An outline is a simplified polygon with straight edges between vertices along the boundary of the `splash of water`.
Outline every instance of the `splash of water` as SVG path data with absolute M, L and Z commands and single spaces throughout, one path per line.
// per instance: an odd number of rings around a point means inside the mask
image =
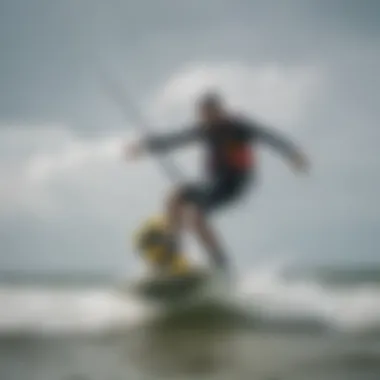
M 366 331 L 380 328 L 380 285 L 356 284 L 350 287 L 346 286 L 335 287 L 321 281 L 309 279 L 289 279 L 284 275 L 282 266 L 259 267 L 239 279 L 237 288 L 233 292 L 233 307 L 247 314 L 260 312 L 261 316 L 269 320 L 282 322 L 286 321 L 315 320 L 327 327 L 341 331 Z M 15 333 L 91 333 L 111 330 L 117 328 L 128 328 L 147 321 L 157 316 L 158 308 L 145 304 L 128 293 L 110 289 L 101 288 L 88 290 L 16 287 L 4 286 L 0 287 L 0 334 Z

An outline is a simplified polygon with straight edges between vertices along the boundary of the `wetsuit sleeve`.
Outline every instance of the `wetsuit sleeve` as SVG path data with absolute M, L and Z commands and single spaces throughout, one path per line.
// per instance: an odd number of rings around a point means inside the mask
M 192 126 L 182 130 L 173 132 L 162 135 L 151 136 L 147 138 L 145 138 L 144 143 L 145 147 L 150 151 L 155 152 L 163 152 L 179 147 L 198 141 L 201 136 L 201 126 Z
M 281 154 L 289 158 L 293 158 L 299 154 L 299 150 L 293 142 L 289 139 L 279 132 L 268 128 L 256 125 L 254 128 L 254 133 L 256 137 L 259 141 L 263 142 L 271 146 Z

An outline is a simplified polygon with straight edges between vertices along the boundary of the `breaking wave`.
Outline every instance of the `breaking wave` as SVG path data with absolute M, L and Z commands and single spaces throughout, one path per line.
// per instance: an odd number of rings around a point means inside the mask
M 251 326 L 266 326 L 272 328 L 279 326 L 318 326 L 324 329 L 345 332 L 361 332 L 380 331 L 380 284 L 368 281 L 351 285 L 334 284 L 312 277 L 288 278 L 281 269 L 272 267 L 255 269 L 238 280 L 237 290 L 223 301 L 219 300 L 211 307 L 210 301 L 205 302 L 208 306 L 208 315 L 213 315 L 212 324 L 227 314 L 234 315 L 234 323 L 241 327 L 244 321 L 249 321 Z M 143 302 L 125 291 L 111 287 L 102 287 L 87 289 L 59 288 L 41 286 L 37 287 L 8 285 L 2 284 L 0 288 L 0 335 L 16 334 L 101 333 L 122 328 L 130 328 L 140 324 L 150 324 L 157 319 L 162 311 L 152 305 Z

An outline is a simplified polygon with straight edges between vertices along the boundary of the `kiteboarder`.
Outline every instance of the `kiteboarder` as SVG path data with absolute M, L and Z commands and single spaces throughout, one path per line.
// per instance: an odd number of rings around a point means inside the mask
M 270 145 L 286 159 L 297 172 L 306 172 L 308 168 L 308 160 L 301 150 L 291 141 L 280 133 L 261 125 L 256 121 L 234 113 L 228 109 L 222 96 L 217 93 L 206 93 L 201 96 L 196 103 L 196 110 L 199 120 L 193 125 L 178 131 L 150 136 L 126 145 L 125 154 L 128 159 L 136 158 L 145 153 L 164 152 L 192 143 L 201 143 L 205 146 L 207 153 L 207 159 L 205 164 L 206 178 L 202 183 L 183 183 L 172 191 L 169 196 L 166 207 L 169 229 L 168 242 L 168 253 L 173 254 L 180 250 L 180 241 L 181 231 L 186 224 L 192 228 L 217 266 L 223 268 L 228 268 L 228 257 L 215 233 L 211 227 L 208 216 L 223 206 L 238 201 L 247 191 L 250 185 L 255 179 L 257 166 L 256 151 L 257 143 L 265 143 Z

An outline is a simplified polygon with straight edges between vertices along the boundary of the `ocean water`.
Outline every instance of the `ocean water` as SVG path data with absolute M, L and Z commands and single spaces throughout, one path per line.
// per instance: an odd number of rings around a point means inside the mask
M 98 278 L 43 277 L 30 278 L 10 276 L 4 277 L 0 285 L 0 380 L 45 380 L 194 379 L 235 379 L 270 380 L 291 379 L 380 380 L 380 269 L 332 269 L 327 268 L 291 273 L 269 265 L 241 275 L 233 292 L 213 302 L 207 300 L 203 304 L 175 314 L 136 298 L 118 283 Z

